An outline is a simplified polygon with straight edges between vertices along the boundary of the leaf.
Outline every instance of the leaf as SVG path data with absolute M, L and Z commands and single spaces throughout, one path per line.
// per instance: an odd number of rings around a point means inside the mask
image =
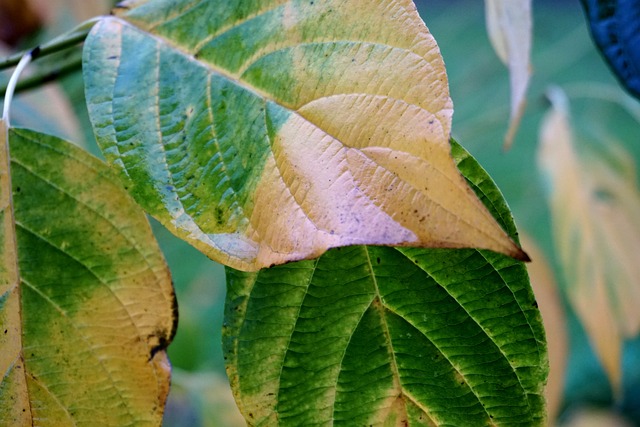
M 622 340 L 627 337 L 636 337 L 640 331 L 640 288 L 639 284 L 640 270 L 637 255 L 640 251 L 640 196 L 634 176 L 629 176 L 628 168 L 619 169 L 601 157 L 580 155 L 570 126 L 568 100 L 559 88 L 549 93 L 554 107 L 547 115 L 542 125 L 539 153 L 539 165 L 550 186 L 549 198 L 555 243 L 566 279 L 566 294 L 582 322 L 614 388 L 618 391 L 621 384 L 620 360 Z
M 543 387 L 548 367 L 542 322 L 522 263 L 496 253 L 470 249 L 433 249 L 356 246 L 330 250 L 317 260 L 296 262 L 250 274 L 227 268 L 228 282 L 223 343 L 228 373 L 237 402 L 249 425 L 544 425 Z M 508 230 L 515 230 L 507 206 L 490 178 L 461 147 L 454 143 L 454 156 L 477 192 Z
M 547 417 L 550 425 L 554 425 L 563 403 L 568 349 L 568 337 L 565 314 L 559 288 L 554 276 L 553 271 L 545 256 L 529 236 L 524 235 L 522 239 L 532 258 L 532 262 L 527 264 L 527 269 L 532 287 L 538 303 L 546 332 L 549 360 L 549 375 L 547 384 L 545 388 L 545 394 L 547 405 Z
M 589 407 L 584 407 L 571 411 L 570 416 L 567 421 L 563 423 L 564 426 L 569 427 L 598 427 L 602 426 L 613 427 L 632 427 L 634 424 L 612 409 Z
M 170 370 L 165 350 L 174 333 L 177 319 L 175 300 L 168 271 L 145 217 L 106 165 L 65 141 L 26 129 L 9 129 L 13 205 L 9 202 L 7 163 L 3 164 L 0 185 L 3 218 L 0 287 L 0 370 L 3 374 L 0 384 L 0 425 L 76 425 L 99 422 L 104 425 L 159 425 L 168 391 Z M 12 206 L 15 211 L 15 222 L 11 219 Z
M 640 99 L 640 46 L 637 35 L 638 31 L 638 19 L 640 15 L 640 3 L 636 0 L 623 1 L 615 0 L 581 0 L 584 9 L 592 37 L 596 45 L 604 57 L 607 63 L 625 89 L 636 98 Z
M 443 62 L 435 42 L 409 0 L 290 1 L 216 2 L 184 0 L 123 2 L 115 12 L 119 17 L 106 18 L 97 24 L 85 43 L 84 68 L 88 106 L 97 138 L 108 161 L 116 165 L 133 196 L 152 216 L 215 260 L 243 271 L 318 256 L 330 247 L 359 244 L 447 247 L 483 247 L 523 259 L 527 257 L 507 236 L 466 185 L 450 158 L 449 136 L 452 109 Z
M 532 23 L 531 0 L 485 0 L 485 11 L 489 38 L 499 58 L 508 66 L 510 73 L 511 95 L 511 111 L 509 128 L 505 140 L 505 147 L 509 148 L 512 144 L 526 105 L 526 95 L 531 71 L 530 56 L 532 41 Z
M 0 327 L 0 370 L 3 374 L 0 390 L 0 420 L 5 424 L 25 425 L 28 421 L 26 409 L 30 409 L 27 395 L 24 360 L 21 353 L 22 347 L 22 332 L 20 322 L 20 295 L 16 237 L 15 236 L 15 224 L 11 193 L 11 178 L 7 167 L 9 163 L 8 146 L 8 129 L 4 120 L 0 120 L 0 214 L 2 221 L 0 236 Z

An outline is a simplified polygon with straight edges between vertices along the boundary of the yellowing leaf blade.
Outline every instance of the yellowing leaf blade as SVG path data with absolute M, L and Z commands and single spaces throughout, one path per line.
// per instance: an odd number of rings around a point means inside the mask
M 640 304 L 640 289 L 638 282 L 640 271 L 636 256 L 640 251 L 640 193 L 634 181 L 628 180 L 628 173 L 621 173 L 601 158 L 580 155 L 575 146 L 568 116 L 568 102 L 560 90 L 552 92 L 554 108 L 546 117 L 542 127 L 539 163 L 551 186 L 550 203 L 556 244 L 566 276 L 568 296 L 585 327 L 615 389 L 620 386 L 620 361 L 622 340 L 637 335 L 640 330 L 640 317 L 637 308 Z
M 2 222 L 0 226 L 0 373 L 2 377 L 0 384 L 0 408 L 6 408 L 6 411 L 0 411 L 0 425 L 26 425 L 29 420 L 30 411 L 24 362 L 22 351 L 22 335 L 19 278 L 14 216 L 11 193 L 11 179 L 9 171 L 9 160 L 8 129 L 5 121 L 1 118 L 0 123 L 0 218 Z
M 521 258 L 526 257 L 479 202 L 453 164 L 448 143 L 452 110 L 442 58 L 434 41 L 410 0 L 352 1 L 342 2 L 226 2 L 224 6 L 207 2 L 124 2 L 116 15 L 97 24 L 85 44 L 85 78 L 89 110 L 101 146 L 108 160 L 117 166 L 136 200 L 162 223 L 214 259 L 239 269 L 252 270 L 289 261 L 316 257 L 331 247 L 359 244 L 444 247 L 483 247 Z
M 3 316 L 3 328 L 19 331 L 21 341 L 16 351 L 20 355 L 23 389 L 15 388 L 17 375 L 3 377 L 0 383 L 0 420 L 16 419 L 8 425 L 78 425 L 99 420 L 106 425 L 158 425 L 161 421 L 169 386 L 170 370 L 165 350 L 173 335 L 176 321 L 175 300 L 168 271 L 152 235 L 146 218 L 104 164 L 69 143 L 53 137 L 22 129 L 10 129 L 11 172 L 15 220 L 11 228 L 15 233 L 17 245 L 14 250 L 20 274 L 18 297 L 12 306 L 3 305 L 2 310 L 10 309 L 9 316 Z M 0 356 L 15 350 L 16 345 L 0 340 Z M 9 259 L 4 251 L 2 261 Z M 27 404 L 15 404 L 20 399 Z

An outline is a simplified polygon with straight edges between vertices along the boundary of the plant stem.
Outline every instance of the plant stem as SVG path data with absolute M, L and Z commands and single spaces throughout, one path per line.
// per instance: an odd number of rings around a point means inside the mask
M 56 64 L 56 67 L 42 71 L 34 75 L 24 79 L 18 83 L 15 88 L 15 93 L 19 93 L 32 88 L 37 87 L 67 75 L 73 72 L 81 69 L 82 64 L 82 60 L 81 56 L 77 56 L 68 61 L 60 64 Z M 8 85 L 0 86 L 0 94 L 5 92 Z
M 21 73 L 24 69 L 29 64 L 32 59 L 32 53 L 28 52 L 21 58 L 16 69 L 12 75 L 7 86 L 4 101 L 2 117 L 2 120 L 6 126 L 7 130 L 10 126 L 9 121 L 10 112 L 10 108 L 15 88 L 19 77 Z
M 84 40 L 93 26 L 102 17 L 96 17 L 84 22 L 69 32 L 62 35 L 40 46 L 40 48 L 37 56 L 43 56 L 63 50 L 76 45 Z M 8 57 L 3 60 L 0 60 L 0 71 L 14 66 L 19 63 L 20 59 L 26 54 L 34 50 L 29 50 L 31 51 L 19 52 Z

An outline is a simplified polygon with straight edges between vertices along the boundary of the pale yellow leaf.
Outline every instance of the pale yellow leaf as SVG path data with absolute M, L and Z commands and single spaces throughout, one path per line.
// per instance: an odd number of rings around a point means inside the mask
M 526 105 L 526 94 L 529 83 L 531 66 L 530 61 L 530 56 L 532 41 L 532 21 L 531 0 L 485 0 L 486 19 L 489 38 L 499 58 L 508 66 L 510 74 L 511 98 L 511 107 L 510 122 L 505 141 L 505 148 L 509 148 L 512 143 Z
M 568 102 L 562 90 L 554 89 L 549 93 L 554 107 L 545 118 L 542 127 L 538 161 L 550 187 L 550 200 L 554 237 L 565 275 L 568 297 L 586 329 L 592 343 L 615 389 L 619 389 L 621 378 L 620 364 L 621 344 L 624 338 L 636 336 L 640 331 L 640 265 L 637 258 L 640 251 L 640 193 L 634 180 L 629 180 L 629 171 L 619 170 L 602 157 L 580 155 L 576 148 L 569 122 Z

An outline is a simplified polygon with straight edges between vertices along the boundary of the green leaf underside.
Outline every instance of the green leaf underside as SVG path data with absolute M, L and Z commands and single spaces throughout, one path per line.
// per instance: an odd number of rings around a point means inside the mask
M 449 156 L 448 138 L 452 113 L 444 66 L 436 45 L 410 0 L 290 1 L 220 2 L 184 0 L 123 2 L 115 17 L 97 23 L 84 46 L 84 73 L 89 111 L 99 143 L 108 161 L 118 166 L 130 192 L 143 207 L 167 227 L 220 263 L 246 270 L 317 256 L 329 247 L 357 244 L 378 244 L 441 247 L 481 247 L 520 257 L 524 256 L 483 207 L 458 174 Z
M 164 350 L 173 336 L 176 321 L 175 300 L 167 268 L 145 217 L 106 165 L 69 143 L 53 137 L 22 129 L 11 129 L 9 134 L 21 295 L 22 356 L 24 360 L 29 419 L 38 425 L 81 425 L 99 422 L 105 425 L 158 425 L 161 421 L 169 384 L 169 364 Z M 4 393 L 4 379 L 0 386 L 0 425 L 16 416 L 6 406 L 14 396 Z
M 226 303 L 224 343 L 227 368 L 237 402 L 250 425 L 407 425 L 538 425 L 545 424 L 543 389 L 547 373 L 547 359 L 543 325 L 522 263 L 490 251 L 356 246 L 331 250 L 317 260 L 292 263 L 251 274 L 227 268 L 229 290 Z M 461 147 L 453 143 L 454 158 L 477 192 L 508 230 L 516 231 L 507 206 L 490 178 Z

